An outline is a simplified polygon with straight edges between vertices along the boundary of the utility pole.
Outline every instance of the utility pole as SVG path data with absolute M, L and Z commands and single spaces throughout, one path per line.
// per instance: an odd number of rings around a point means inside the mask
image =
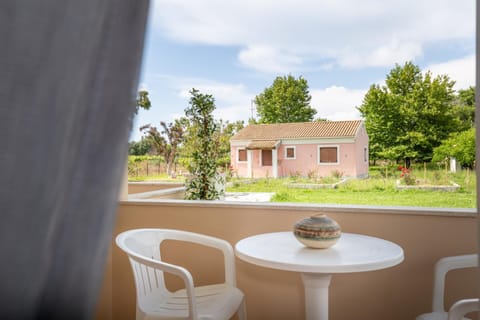
M 251 103 L 251 119 L 255 119 L 256 110 L 254 98 L 253 100 L 252 98 Z

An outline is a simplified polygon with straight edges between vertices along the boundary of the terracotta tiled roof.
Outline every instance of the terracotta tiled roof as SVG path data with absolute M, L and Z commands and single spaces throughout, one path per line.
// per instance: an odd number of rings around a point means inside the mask
M 267 140 L 290 139 L 325 138 L 354 137 L 362 122 L 361 120 L 354 120 L 352 121 L 321 121 L 313 122 L 291 123 L 263 124 L 249 125 L 241 130 L 230 139 L 232 140 Z
M 266 150 L 270 149 L 274 149 L 276 145 L 279 141 L 277 140 L 256 140 L 252 142 L 251 142 L 247 145 L 246 149 L 262 149 Z

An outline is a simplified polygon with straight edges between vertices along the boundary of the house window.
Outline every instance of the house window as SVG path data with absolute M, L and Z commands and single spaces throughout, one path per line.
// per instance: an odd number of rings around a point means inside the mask
M 368 148 L 366 147 L 364 147 L 364 162 L 368 162 Z
M 338 146 L 320 146 L 318 150 L 319 150 L 318 155 L 319 164 L 337 164 L 338 162 Z
M 270 150 L 262 150 L 261 156 L 262 158 L 262 166 L 272 166 L 272 151 Z
M 294 146 L 290 147 L 286 147 L 285 150 L 285 159 L 295 159 L 296 157 L 296 151 Z
M 245 149 L 237 149 L 238 153 L 237 162 L 246 162 L 247 160 L 247 150 Z

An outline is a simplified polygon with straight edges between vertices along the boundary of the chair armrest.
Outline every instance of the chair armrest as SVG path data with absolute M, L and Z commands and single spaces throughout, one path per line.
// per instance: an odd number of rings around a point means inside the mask
M 167 239 L 176 240 L 190 242 L 220 250 L 223 254 L 224 258 L 225 282 L 232 286 L 236 286 L 235 265 L 235 258 L 233 249 L 230 243 L 222 239 L 217 238 L 201 234 L 194 233 L 186 231 L 176 230 L 164 230 L 168 235 L 164 238 Z
M 476 299 L 466 299 L 460 300 L 453 304 L 450 309 L 448 313 L 448 320 L 461 320 L 464 316 L 466 314 L 470 312 L 476 311 L 480 311 L 480 303 L 478 298 Z
M 194 289 L 194 285 L 193 278 L 190 272 L 186 269 L 180 266 L 175 265 L 161 261 L 149 258 L 144 257 L 130 252 L 128 254 L 129 258 L 137 262 L 142 265 L 168 273 L 175 275 L 179 277 L 183 280 L 187 292 L 187 296 L 189 303 L 189 313 L 192 319 L 197 319 L 195 304 L 196 306 L 196 301 Z
M 449 257 L 445 257 L 439 260 L 435 265 L 434 278 L 433 298 L 432 307 L 433 311 L 445 311 L 444 306 L 444 302 L 445 280 L 446 275 L 450 270 L 474 267 L 478 266 L 478 254 L 470 254 L 468 255 L 455 256 Z

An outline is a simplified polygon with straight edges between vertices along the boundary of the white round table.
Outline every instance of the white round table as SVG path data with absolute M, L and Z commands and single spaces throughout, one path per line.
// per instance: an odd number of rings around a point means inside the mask
M 306 316 L 307 320 L 319 319 L 328 320 L 328 291 L 332 273 L 345 273 L 369 271 L 382 269 L 394 266 L 402 262 L 404 258 L 403 249 L 395 243 L 382 239 L 358 234 L 342 233 L 341 237 L 335 245 L 327 249 L 314 249 L 306 247 L 297 240 L 292 232 L 279 232 L 256 235 L 243 239 L 236 244 L 235 248 L 236 254 L 241 260 L 264 267 L 296 272 L 300 272 L 305 290 Z

